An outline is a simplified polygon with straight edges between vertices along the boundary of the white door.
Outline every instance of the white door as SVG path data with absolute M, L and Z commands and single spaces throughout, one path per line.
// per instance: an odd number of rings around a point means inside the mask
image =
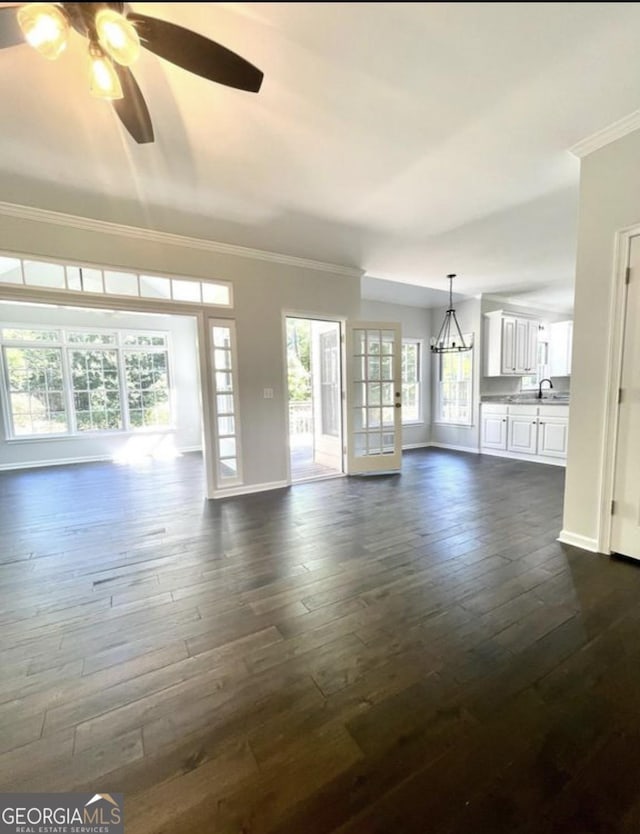
M 537 448 L 537 417 L 525 415 L 523 416 L 509 416 L 508 421 L 508 449 L 519 454 L 528 454 L 535 455 Z
M 618 412 L 618 432 L 615 462 L 614 495 L 615 509 L 612 520 L 611 550 L 621 554 L 640 559 L 640 442 L 640 237 L 635 237 L 631 239 L 630 256 L 630 282 L 627 288 L 627 299 L 625 319 L 621 383 L 622 397 Z
M 347 457 L 349 474 L 396 471 L 400 469 L 402 448 L 401 401 L 401 331 L 399 324 L 386 322 L 348 322 L 346 328 L 347 390 Z
M 567 454 L 568 426 L 568 419 L 561 417 L 556 418 L 550 417 L 542 417 L 539 419 L 538 440 L 538 454 L 550 457 L 566 458 Z
M 507 446 L 507 417 L 502 414 L 483 414 L 481 424 L 481 446 L 501 450 L 506 450 Z
M 515 318 L 507 317 L 503 317 L 502 322 L 502 374 L 513 374 L 516 370 L 516 322 Z

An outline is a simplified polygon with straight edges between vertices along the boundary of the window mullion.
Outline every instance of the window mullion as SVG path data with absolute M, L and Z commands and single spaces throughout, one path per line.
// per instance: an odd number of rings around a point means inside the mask
M 120 395 L 122 423 L 124 431 L 131 431 L 130 421 L 127 380 L 126 376 L 125 353 L 122 344 L 122 333 L 118 332 L 118 339 L 117 349 L 118 363 L 119 391 Z
M 63 388 L 67 412 L 68 426 L 69 433 L 73 435 L 78 434 L 74 400 L 71 367 L 69 356 L 69 351 L 72 349 L 67 347 L 62 349 L 62 366 Z

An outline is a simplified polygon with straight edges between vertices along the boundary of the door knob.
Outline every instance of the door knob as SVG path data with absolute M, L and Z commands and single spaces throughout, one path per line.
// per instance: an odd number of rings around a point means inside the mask
M 401 408 L 401 403 L 396 403 L 395 406 L 397 408 Z

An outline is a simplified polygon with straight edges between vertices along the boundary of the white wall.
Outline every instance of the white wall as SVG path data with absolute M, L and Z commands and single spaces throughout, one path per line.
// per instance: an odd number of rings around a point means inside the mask
M 432 372 L 434 381 L 432 406 L 434 418 L 431 431 L 431 441 L 437 444 L 456 446 L 477 450 L 479 446 L 479 415 L 480 381 L 482 369 L 481 320 L 481 298 L 472 298 L 455 304 L 456 315 L 463 334 L 473 334 L 474 346 L 473 357 L 473 422 L 471 426 L 455 426 L 437 423 L 435 419 L 436 413 L 436 399 L 437 369 L 433 363 L 437 362 L 437 357 L 432 359 Z M 436 334 L 439 330 L 447 307 L 431 309 L 432 332 Z
M 235 318 L 237 325 L 240 414 L 244 483 L 249 486 L 284 482 L 287 476 L 286 395 L 285 349 L 282 313 L 287 312 L 324 316 L 337 319 L 357 318 L 360 308 L 360 279 L 292 264 L 286 264 L 193 247 L 179 242 L 154 241 L 92 228 L 81 229 L 52 222 L 0 215 L 0 250 L 11 251 L 145 271 L 232 281 L 234 291 L 234 310 L 211 308 L 212 316 Z M 264 388 L 273 388 L 274 399 L 264 399 Z
M 563 529 L 568 533 L 595 543 L 599 535 L 598 525 L 604 456 L 604 423 L 606 408 L 606 384 L 608 353 L 612 332 L 609 314 L 614 282 L 613 260 L 615 236 L 618 231 L 640 223 L 640 132 L 635 132 L 593 153 L 582 160 L 579 209 L 579 222 L 575 296 L 569 445 L 566 478 Z
M 133 437 L 138 437 L 145 448 L 155 448 L 159 454 L 169 450 L 169 444 L 180 450 L 193 450 L 201 447 L 201 429 L 198 368 L 195 321 L 191 318 L 178 316 L 164 316 L 15 304 L 0 302 L 0 323 L 22 325 L 40 325 L 111 328 L 116 329 L 151 329 L 169 332 L 172 356 L 171 381 L 176 430 L 143 435 L 125 432 L 90 434 L 70 438 L 5 441 L 7 433 L 3 424 L 2 408 L 0 410 L 0 469 L 96 459 L 111 459 L 123 453 Z
M 422 353 L 422 382 L 421 386 L 422 402 L 422 423 L 418 425 L 404 426 L 402 431 L 403 441 L 403 446 L 411 446 L 424 444 L 430 440 L 431 406 L 431 358 L 429 352 L 429 340 L 431 335 L 430 324 L 431 317 L 428 309 L 403 305 L 391 304 L 363 299 L 361 303 L 360 317 L 364 320 L 399 322 L 402 328 L 402 337 L 419 339 L 423 340 Z

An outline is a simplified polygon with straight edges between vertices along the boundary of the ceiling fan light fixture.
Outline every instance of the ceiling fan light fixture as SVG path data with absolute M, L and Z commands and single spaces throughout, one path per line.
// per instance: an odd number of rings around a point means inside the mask
M 69 33 L 69 21 L 61 8 L 53 4 L 41 3 L 29 3 L 20 7 L 17 12 L 17 20 L 27 42 L 44 57 L 50 60 L 55 60 L 66 47 Z
M 97 44 L 91 43 L 89 48 L 90 62 L 90 91 L 93 96 L 109 100 L 123 99 L 123 90 L 117 73 L 111 61 Z
M 123 15 L 111 9 L 102 9 L 96 14 L 95 21 L 96 30 L 100 44 L 106 53 L 115 61 L 123 66 L 130 66 L 136 61 L 140 53 L 140 42 L 138 34 L 133 24 L 126 19 Z

